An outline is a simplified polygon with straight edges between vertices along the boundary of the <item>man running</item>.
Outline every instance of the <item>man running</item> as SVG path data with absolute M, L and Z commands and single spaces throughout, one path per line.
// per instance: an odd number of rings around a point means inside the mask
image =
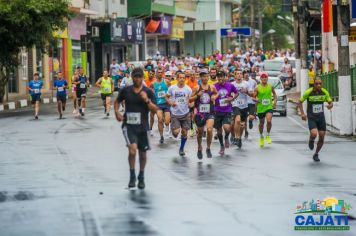
M 76 81 L 78 80 L 79 76 L 79 68 L 77 67 L 74 71 L 73 75 L 72 76 L 72 88 L 71 86 L 72 92 L 72 99 L 74 107 L 73 112 L 73 114 L 76 114 L 78 112 L 77 109 L 77 104 L 76 87 Z
M 234 138 L 235 136 L 234 143 L 239 147 L 237 148 L 241 148 L 242 144 L 242 142 L 241 137 L 244 130 L 248 114 L 248 83 L 244 80 L 242 78 L 242 72 L 240 71 L 236 71 L 235 74 L 235 80 L 232 84 L 234 85 L 237 90 L 239 94 L 237 98 L 232 102 L 233 112 L 233 124 Z
M 202 149 L 202 139 L 204 131 L 204 127 L 206 126 L 207 132 L 207 144 L 206 153 L 208 158 L 212 158 L 211 147 L 213 131 L 214 121 L 213 100 L 214 102 L 217 96 L 217 91 L 214 85 L 208 85 L 209 76 L 207 71 L 201 71 L 200 76 L 201 84 L 196 86 L 193 90 L 190 100 L 195 102 L 195 108 L 197 109 L 197 113 L 195 117 L 195 122 L 198 128 L 197 139 L 198 145 L 198 149 L 197 156 L 200 161 L 203 157 Z
M 190 127 L 190 121 L 191 119 L 189 109 L 189 99 L 192 93 L 190 87 L 185 84 L 185 74 L 181 71 L 177 71 L 177 75 L 178 83 L 177 85 L 173 85 L 169 87 L 166 97 L 168 103 L 171 107 L 170 109 L 172 114 L 171 123 L 171 128 L 173 136 L 176 138 L 178 137 L 179 133 L 181 133 L 181 142 L 179 150 L 179 156 L 185 156 L 184 147 L 187 140 L 187 133 Z
M 257 85 L 257 82 L 249 77 L 248 71 L 244 70 L 246 71 L 243 71 L 243 78 L 248 84 L 248 92 L 249 96 L 247 97 L 248 101 L 248 110 L 249 118 L 248 116 L 249 124 L 249 129 L 252 129 L 253 127 L 253 120 L 257 119 L 256 118 L 256 102 L 252 99 L 255 89 Z M 245 127 L 245 138 L 248 138 L 247 124 Z
M 299 106 L 301 113 L 301 118 L 304 120 L 308 120 L 308 124 L 310 132 L 309 145 L 310 150 L 314 150 L 314 142 L 319 133 L 319 139 L 317 143 L 317 147 L 315 152 L 313 156 L 313 160 L 318 163 L 320 160 L 318 155 L 323 145 L 326 132 L 326 124 L 324 112 L 324 102 L 328 103 L 327 107 L 329 110 L 333 108 L 333 103 L 329 93 L 326 89 L 322 88 L 322 82 L 319 76 L 314 81 L 314 87 L 309 89 L 304 93 L 300 99 Z M 303 107 L 303 103 L 306 99 L 307 103 L 307 115 L 305 115 Z
M 39 73 L 35 72 L 37 73 L 34 73 L 33 81 L 32 79 L 29 83 L 29 86 L 26 88 L 30 91 L 31 99 L 31 103 L 33 104 L 35 111 L 35 116 L 34 114 L 36 121 L 38 118 L 40 106 L 41 94 L 41 90 L 43 86 L 43 81 L 39 79 Z
M 271 144 L 272 142 L 270 133 L 272 126 L 273 109 L 276 107 L 277 100 L 277 96 L 274 87 L 268 83 L 268 74 L 265 72 L 261 72 L 260 77 L 262 83 L 258 84 L 255 90 L 255 95 L 257 99 L 257 113 L 259 120 L 259 131 L 260 133 L 259 144 L 261 148 L 264 147 L 264 137 L 263 135 L 265 119 L 267 124 L 267 128 L 266 143 Z M 271 99 L 273 94 L 273 100 Z
M 135 166 L 137 149 L 139 150 L 140 170 L 138 177 L 138 189 L 145 189 L 144 173 L 147 157 L 147 150 L 150 150 L 149 141 L 147 133 L 149 128 L 148 119 L 149 110 L 154 113 L 158 109 L 155 104 L 155 100 L 153 92 L 142 84 L 144 73 L 141 68 L 135 68 L 132 72 L 133 85 L 124 88 L 120 93 L 115 103 L 115 112 L 116 118 L 119 122 L 123 121 L 122 128 L 126 143 L 128 148 L 129 154 L 128 158 L 130 170 L 130 179 L 128 187 L 132 188 L 136 186 L 136 179 Z M 120 105 L 124 100 L 126 109 L 123 116 L 119 111 Z
M 197 85 L 198 87 L 198 81 L 196 77 L 195 76 L 195 72 L 192 70 L 186 70 L 185 74 L 186 78 L 186 84 L 193 90 Z M 195 109 L 194 102 L 193 102 L 189 104 L 189 105 L 191 117 L 190 132 L 189 130 L 190 135 L 188 136 L 192 137 L 195 135 L 196 131 L 196 125 L 194 124 L 195 116 Z M 188 71 L 189 73 L 186 72 Z
M 62 116 L 62 111 L 65 111 L 66 102 L 67 96 L 66 89 L 68 88 L 68 84 L 66 80 L 64 80 L 64 79 L 61 72 L 58 72 L 57 78 L 59 78 L 54 81 L 54 88 L 52 88 L 58 92 L 56 92 L 57 102 L 57 107 L 59 115 L 59 119 L 62 119 L 63 115 Z
M 225 71 L 219 71 L 217 74 L 218 83 L 214 84 L 218 93 L 215 103 L 215 115 L 214 128 L 217 129 L 217 135 L 220 145 L 220 149 L 219 154 L 224 156 L 225 148 L 229 148 L 230 144 L 229 143 L 229 136 L 231 129 L 231 117 L 232 107 L 231 102 L 239 95 L 236 89 L 231 83 L 227 82 L 227 77 Z M 223 130 L 224 128 L 225 136 L 223 140 Z
M 97 82 L 96 81 L 96 86 L 100 88 L 101 100 L 102 98 L 104 109 L 104 115 L 106 112 L 106 116 L 109 117 L 110 113 L 111 103 L 111 96 L 114 90 L 114 83 L 112 79 L 108 76 L 108 71 L 105 69 L 103 72 L 103 77 L 99 78 Z
M 110 74 L 113 81 L 114 81 L 114 85 L 115 91 L 118 91 L 119 86 L 121 81 L 120 80 L 121 75 L 122 71 L 120 70 L 120 66 L 116 61 L 116 59 L 112 59 L 112 64 L 111 62 L 110 67 L 109 74 Z
M 79 70 L 79 74 L 78 79 L 76 82 L 76 86 L 77 86 L 76 90 L 78 103 L 79 111 L 80 115 L 83 116 L 85 115 L 86 99 L 87 88 L 88 80 L 86 76 L 84 73 L 83 68 L 80 68 Z
M 157 71 L 156 81 L 153 82 L 153 88 L 158 108 L 157 112 L 156 112 L 158 120 L 158 128 L 160 135 L 160 144 L 164 144 L 164 137 L 163 133 L 164 127 L 164 123 L 166 126 L 166 133 L 169 133 L 170 117 L 170 109 L 168 104 L 167 103 L 166 99 L 166 95 L 168 91 L 168 86 L 166 82 L 162 77 L 163 73 L 164 72 L 162 68 L 158 68 Z M 167 130 L 168 127 L 168 132 Z
M 153 69 L 153 68 L 150 70 L 148 70 L 148 78 L 145 80 L 144 81 L 147 87 L 153 90 L 153 84 L 156 79 L 155 78 L 155 73 Z M 154 121 L 154 113 L 150 112 L 150 124 L 149 128 L 150 126 L 150 131 L 149 131 L 151 136 L 153 136 L 152 127 L 153 129 Z

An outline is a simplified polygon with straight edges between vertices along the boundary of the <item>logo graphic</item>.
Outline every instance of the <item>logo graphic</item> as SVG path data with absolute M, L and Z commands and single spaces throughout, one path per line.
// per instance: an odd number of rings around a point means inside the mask
M 352 208 L 350 204 L 347 203 L 343 200 L 332 197 L 328 197 L 323 200 L 317 199 L 315 202 L 313 198 L 310 202 L 306 201 L 296 206 L 295 219 L 295 230 L 309 230 L 313 231 L 318 230 L 325 230 L 329 231 L 338 230 L 336 231 L 345 230 L 350 230 L 348 219 L 348 211 Z
M 210 97 L 208 93 L 203 93 L 201 97 L 200 98 L 200 102 L 204 104 L 210 103 Z
M 218 91 L 219 95 L 221 98 L 225 98 L 227 96 L 228 92 L 227 90 L 223 88 L 224 89 L 221 89 Z

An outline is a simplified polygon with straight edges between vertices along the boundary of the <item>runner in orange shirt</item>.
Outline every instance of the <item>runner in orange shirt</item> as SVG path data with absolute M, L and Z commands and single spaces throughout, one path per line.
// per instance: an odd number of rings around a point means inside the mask
M 187 69 L 185 74 L 186 76 L 186 85 L 188 85 L 192 90 L 198 86 L 198 80 L 193 70 L 189 70 L 188 72 Z M 189 104 L 191 116 L 191 128 L 189 132 L 191 137 L 193 137 L 196 133 L 197 128 L 194 122 L 195 118 L 195 113 L 196 115 L 195 109 L 194 102 L 193 102 Z

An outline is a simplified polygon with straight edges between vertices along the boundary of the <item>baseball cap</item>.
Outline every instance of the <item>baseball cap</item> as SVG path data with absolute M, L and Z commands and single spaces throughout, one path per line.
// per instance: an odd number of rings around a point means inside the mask
M 205 74 L 208 74 L 208 71 L 206 69 L 202 69 L 199 74 L 201 76 Z
M 144 75 L 144 73 L 142 69 L 140 68 L 134 68 L 131 75 L 133 76 L 131 77 L 143 77 Z
M 260 75 L 260 77 L 268 77 L 268 73 L 266 72 L 261 72 Z
M 226 76 L 226 75 L 225 71 L 221 70 L 219 72 L 218 70 L 217 77 L 221 77 Z
M 172 76 L 171 72 L 170 71 L 166 71 L 168 72 L 165 72 L 165 76 Z

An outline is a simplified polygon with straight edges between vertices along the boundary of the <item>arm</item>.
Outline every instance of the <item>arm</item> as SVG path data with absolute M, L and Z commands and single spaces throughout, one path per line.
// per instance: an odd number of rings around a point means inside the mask
M 273 108 L 276 108 L 277 101 L 277 97 L 274 87 L 272 87 L 273 99 Z
M 177 106 L 176 105 L 176 103 L 172 100 L 171 99 L 170 91 L 169 89 L 166 95 L 166 100 L 169 105 L 173 107 Z
M 212 94 L 211 99 L 213 103 L 214 105 L 217 98 L 219 95 L 217 90 L 215 86 L 211 86 L 211 91 L 212 89 L 213 95 Z
M 111 80 L 111 93 L 115 92 L 114 91 L 114 83 L 113 79 L 109 79 Z
M 100 89 L 101 85 L 100 82 L 101 84 L 101 78 L 99 78 L 95 84 L 95 86 L 99 87 Z
M 149 109 L 152 113 L 157 113 L 155 112 L 159 109 L 158 108 L 154 102 L 153 102 L 155 98 L 154 95 L 155 94 L 151 91 L 148 92 L 148 95 L 145 91 L 141 91 L 140 94 L 141 97 L 147 105 Z
M 196 86 L 193 90 L 191 95 L 189 99 L 189 101 L 190 103 L 195 101 L 198 97 L 199 91 L 199 86 Z

